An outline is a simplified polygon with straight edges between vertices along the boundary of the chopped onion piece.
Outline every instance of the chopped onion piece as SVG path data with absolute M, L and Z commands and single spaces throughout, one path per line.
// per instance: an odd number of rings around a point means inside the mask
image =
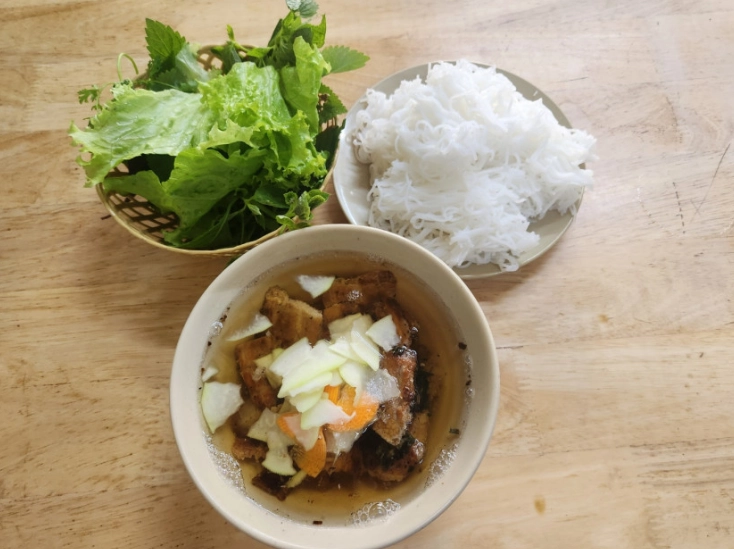
M 302 414 L 301 419 L 301 429 L 309 429 L 315 427 L 319 427 L 326 424 L 349 421 L 352 416 L 346 414 L 343 409 L 332 402 L 327 398 L 321 398 L 314 406 Z
M 307 451 L 311 449 L 315 445 L 319 435 L 319 426 L 308 429 L 303 429 L 301 426 L 301 416 L 297 414 L 283 416 L 282 420 L 287 424 L 287 428 L 291 431 L 297 442 Z
M 260 380 L 267 370 L 268 367 L 272 364 L 274 360 L 274 356 L 272 352 L 269 354 L 254 360 L 256 367 L 255 371 L 253 373 L 253 380 Z
M 308 476 L 306 472 L 302 470 L 300 470 L 287 481 L 285 485 L 288 488 L 294 488 L 301 484 Z
M 271 366 L 275 359 L 274 355 L 272 352 L 268 354 L 254 360 L 254 362 L 258 368 L 263 370 Z
M 400 338 L 393 320 L 392 315 L 388 314 L 388 315 L 377 321 L 366 331 L 366 335 L 375 343 L 380 346 L 383 350 L 387 351 L 392 349 L 400 343 Z
M 298 389 L 325 373 L 329 373 L 343 364 L 347 359 L 343 356 L 331 351 L 329 343 L 324 340 L 319 340 L 311 350 L 307 359 L 296 367 L 292 368 L 288 373 L 284 375 L 282 385 L 279 393 L 279 397 L 283 397 L 289 394 L 298 394 Z
M 281 395 L 280 391 L 278 396 L 282 398 L 287 397 L 293 397 L 302 393 L 306 393 L 320 388 L 323 393 L 324 388 L 332 381 L 332 372 L 325 372 L 315 377 L 303 384 L 291 389 L 288 393 Z
M 348 334 L 338 336 L 330 345 L 330 350 L 343 356 L 352 361 L 361 361 L 361 359 L 352 348 L 350 341 L 349 334 Z
M 353 323 L 351 329 L 351 333 L 357 332 L 363 335 L 366 335 L 366 333 L 370 328 L 373 324 L 373 320 L 368 314 L 363 314 L 356 318 Z
M 201 398 L 201 407 L 204 418 L 211 432 L 214 433 L 218 428 L 224 424 L 231 415 L 235 413 L 244 402 L 241 397 L 239 384 L 231 383 L 209 382 L 204 383 Z
M 304 412 L 309 409 L 319 401 L 323 392 L 323 387 L 317 387 L 317 388 L 307 392 L 303 392 L 289 398 L 290 404 L 294 406 L 297 411 Z
M 347 336 L 350 334 L 353 325 L 355 321 L 363 315 L 357 313 L 332 321 L 328 326 L 329 332 L 333 340 L 335 340 L 340 336 Z
M 241 340 L 253 335 L 264 332 L 272 326 L 272 322 L 265 316 L 258 312 L 257 312 L 248 326 L 237 331 L 231 334 L 227 337 L 227 341 L 236 341 Z
M 314 298 L 315 298 L 329 290 L 335 279 L 335 276 L 316 276 L 299 275 L 296 278 L 301 287 Z
M 377 346 L 363 333 L 353 328 L 351 335 L 351 345 L 356 354 L 369 366 L 374 370 L 378 370 L 381 359 L 381 355 Z
M 308 360 L 311 352 L 311 347 L 307 338 L 304 337 L 286 349 L 277 357 L 269 368 L 270 371 L 284 378 L 288 373 Z
M 339 374 L 346 383 L 357 389 L 358 396 L 366 383 L 369 373 L 371 373 L 371 369 L 366 365 L 352 361 L 348 361 L 339 368 Z
M 284 476 L 296 475 L 296 471 L 293 465 L 292 459 L 288 451 L 288 446 L 292 444 L 291 439 L 276 427 L 270 430 L 267 437 L 268 449 L 265 460 L 262 463 L 263 467 L 274 473 Z
M 332 370 L 332 379 L 330 383 L 327 385 L 337 387 L 341 386 L 344 382 L 344 381 L 340 374 L 338 370 L 334 370 L 333 372 Z
M 267 438 L 270 431 L 278 428 L 276 423 L 278 415 L 267 408 L 265 408 L 258 419 L 250 428 L 247 434 L 248 437 L 260 441 L 267 442 Z
M 217 367 L 213 365 L 209 365 L 202 374 L 202 381 L 206 382 L 208 381 L 217 374 L 219 373 L 219 371 Z

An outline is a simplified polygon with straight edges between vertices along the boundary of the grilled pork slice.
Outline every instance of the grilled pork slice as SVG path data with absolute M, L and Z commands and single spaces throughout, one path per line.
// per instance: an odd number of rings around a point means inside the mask
M 292 489 L 287 487 L 286 485 L 290 477 L 278 475 L 265 469 L 252 479 L 252 484 L 281 501 L 284 501 Z
M 417 353 L 412 349 L 400 345 L 392 351 L 384 354 L 381 361 L 381 367 L 394 377 L 401 390 L 401 395 L 383 404 L 371 429 L 391 445 L 399 446 L 413 418 L 411 411 L 411 406 L 416 397 L 414 382 L 414 377 L 417 366 Z
M 311 344 L 315 344 L 323 335 L 323 317 L 321 312 L 303 301 L 291 298 L 282 288 L 275 286 L 268 289 L 265 295 L 261 313 L 268 317 L 272 324 L 269 332 L 283 347 L 287 347 L 306 336 Z
M 324 326 L 328 327 L 329 324 L 334 321 L 347 316 L 363 312 L 364 306 L 357 302 L 344 302 L 342 303 L 335 303 L 327 307 L 323 311 L 323 318 Z
M 277 392 L 270 384 L 265 376 L 257 372 L 257 366 L 255 360 L 272 352 L 277 347 L 277 341 L 269 335 L 260 337 L 242 342 L 234 349 L 241 376 L 253 403 L 260 409 L 269 408 L 277 404 Z
M 361 453 L 358 446 L 354 446 L 349 452 L 341 453 L 338 456 L 333 454 L 328 454 L 325 472 L 328 475 L 347 474 L 359 476 L 361 469 Z
M 254 460 L 261 463 L 265 458 L 268 450 L 268 445 L 264 442 L 247 437 L 240 437 L 236 437 L 231 450 L 232 454 L 236 459 L 241 461 Z
M 263 408 L 259 407 L 247 394 L 247 389 L 243 387 L 243 398 L 244 402 L 233 416 L 231 416 L 229 422 L 235 435 L 241 437 L 245 437 L 254 423 L 260 418 Z
M 391 271 L 373 271 L 351 278 L 336 278 L 329 290 L 322 295 L 324 309 L 339 303 L 353 302 L 363 305 L 388 298 L 395 299 L 397 291 L 397 279 Z
M 422 462 L 425 453 L 425 444 L 408 433 L 405 436 L 398 446 L 390 445 L 373 432 L 368 431 L 361 437 L 359 446 L 362 450 L 362 458 L 361 463 L 363 472 L 372 478 L 387 483 L 401 482 Z
M 425 444 L 427 444 L 429 423 L 429 412 L 424 411 L 414 414 L 414 418 L 409 428 L 409 432 L 411 436 Z

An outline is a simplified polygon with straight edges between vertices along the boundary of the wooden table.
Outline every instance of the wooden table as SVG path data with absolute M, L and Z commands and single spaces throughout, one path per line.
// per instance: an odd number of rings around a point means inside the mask
M 402 548 L 512 548 L 734 548 L 734 149 L 730 150 L 734 131 L 734 6 L 729 0 L 621 0 L 616 2 L 519 0 L 515 2 L 382 0 L 364 3 L 322 0 L 330 44 L 347 44 L 371 55 L 363 70 L 329 77 L 330 84 L 350 106 L 366 88 L 396 70 L 432 60 L 463 58 L 493 64 L 522 76 L 552 96 L 576 126 L 597 136 L 596 187 L 587 193 L 574 226 L 550 253 L 517 273 L 468 283 L 487 314 L 499 349 L 503 398 L 494 438 L 474 480 L 451 508 L 424 530 L 396 546 Z M 0 547 L 149 548 L 265 547 L 228 525 L 201 497 L 179 459 L 168 416 L 168 379 L 177 336 L 197 299 L 227 260 L 195 258 L 159 250 L 131 237 L 106 214 L 94 191 L 86 188 L 66 131 L 72 119 L 80 125 L 90 110 L 75 100 L 78 88 L 115 81 L 117 53 L 126 52 L 145 65 L 144 16 L 162 20 L 199 43 L 221 42 L 230 23 L 241 40 L 262 45 L 285 8 L 282 1 L 129 1 L 1 0 L 0 5 L 0 185 Z M 318 211 L 317 223 L 346 222 L 334 198 Z

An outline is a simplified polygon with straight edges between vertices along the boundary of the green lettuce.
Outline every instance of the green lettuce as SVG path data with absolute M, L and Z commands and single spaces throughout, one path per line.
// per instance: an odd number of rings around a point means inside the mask
M 147 154 L 157 154 L 176 155 L 206 138 L 214 122 L 213 114 L 201 103 L 200 96 L 175 90 L 156 92 L 143 89 L 134 89 L 128 84 L 120 84 L 113 88 L 113 100 L 107 103 L 97 115 L 90 120 L 88 128 L 81 130 L 72 122 L 69 133 L 74 143 L 92 156 L 88 159 L 79 158 L 78 163 L 85 169 L 88 187 L 101 182 L 109 172 L 123 162 Z
M 178 222 L 176 228 L 164 233 L 164 240 L 172 246 L 199 249 L 234 246 L 276 230 L 293 230 L 309 224 L 314 209 L 329 197 L 320 189 L 334 156 L 341 127 L 335 118 L 347 110 L 336 95 L 322 80 L 332 69 L 322 53 L 326 32 L 325 16 L 315 25 L 301 19 L 316 14 L 317 5 L 311 0 L 289 0 L 290 13 L 278 22 L 266 47 L 245 47 L 236 42 L 232 28 L 228 27 L 228 42 L 210 50 L 221 61 L 220 68 L 205 69 L 198 61 L 195 47 L 169 26 L 146 19 L 146 40 L 150 57 L 145 75 L 133 81 L 121 80 L 112 86 L 112 99 L 103 104 L 100 100 L 102 89 L 95 86 L 79 92 L 80 102 L 91 101 L 96 112 L 84 130 L 72 123 L 69 133 L 74 144 L 82 150 L 77 162 L 85 169 L 88 186 L 102 184 L 105 190 L 144 197 L 162 213 L 174 213 Z M 341 70 L 360 68 L 368 58 L 345 47 L 329 54 Z
M 310 45 L 299 35 L 293 42 L 293 50 L 295 57 L 295 66 L 285 66 L 280 69 L 284 98 L 294 110 L 299 110 L 305 114 L 312 129 L 319 130 L 319 121 L 318 106 L 322 75 L 327 74 L 330 68 L 317 49 Z

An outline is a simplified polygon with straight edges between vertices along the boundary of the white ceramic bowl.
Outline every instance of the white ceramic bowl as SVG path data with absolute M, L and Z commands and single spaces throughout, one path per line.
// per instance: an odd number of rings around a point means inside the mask
M 388 546 L 420 530 L 446 509 L 463 491 L 483 459 L 494 427 L 499 402 L 499 367 L 491 332 L 481 308 L 460 278 L 443 263 L 421 247 L 405 239 L 377 229 L 347 225 L 326 225 L 299 230 L 265 243 L 244 255 L 227 267 L 202 295 L 185 324 L 174 357 L 170 387 L 171 415 L 174 434 L 185 465 L 197 486 L 213 506 L 235 526 L 260 541 L 281 548 L 317 548 L 364 549 Z M 356 254 L 412 276 L 424 295 L 432 295 L 421 304 L 435 313 L 433 321 L 451 323 L 458 337 L 460 380 L 446 397 L 458 404 L 460 434 L 454 434 L 450 445 L 433 448 L 430 460 L 403 489 L 385 495 L 394 512 L 386 513 L 385 506 L 365 507 L 357 515 L 373 517 L 356 525 L 351 513 L 317 525 L 307 517 L 290 515 L 287 504 L 263 505 L 250 496 L 256 491 L 236 468 L 222 465 L 222 454 L 212 451 L 211 440 L 201 414 L 199 401 L 202 361 L 211 338 L 212 331 L 235 298 L 243 299 L 243 291 L 253 291 L 271 273 L 294 261 L 305 265 L 316 256 L 353 260 Z M 462 381 L 468 378 L 470 383 L 468 389 Z

